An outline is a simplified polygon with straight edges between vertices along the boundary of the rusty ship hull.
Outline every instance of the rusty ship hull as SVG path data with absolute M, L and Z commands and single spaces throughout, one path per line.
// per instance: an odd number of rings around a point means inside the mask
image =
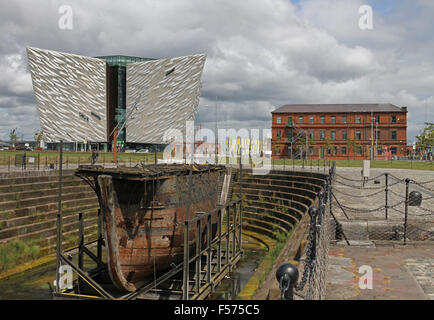
M 219 197 L 218 191 L 222 185 L 225 169 L 217 166 L 194 166 L 192 170 L 186 166 L 174 165 L 156 165 L 137 169 L 133 168 L 111 169 L 98 168 L 78 169 L 75 174 L 92 183 L 99 200 L 102 214 L 109 275 L 114 284 L 120 289 L 132 292 L 150 280 L 155 274 L 170 268 L 171 264 L 182 261 L 184 249 L 184 222 L 199 212 L 208 212 L 216 207 Z M 193 247 L 196 232 L 196 228 L 192 228 L 189 232 L 189 245 Z M 212 238 L 216 234 L 218 218 L 214 217 L 212 221 Z M 205 227 L 202 232 L 206 232 Z

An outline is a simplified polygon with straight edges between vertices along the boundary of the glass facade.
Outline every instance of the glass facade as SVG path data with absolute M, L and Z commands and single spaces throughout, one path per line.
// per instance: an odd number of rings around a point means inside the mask
M 113 56 L 99 56 L 95 58 L 97 58 L 105 60 L 108 66 L 114 68 L 114 71 L 117 75 L 117 82 L 116 86 L 117 91 L 117 95 L 115 111 L 115 124 L 119 128 L 123 127 L 126 120 L 126 68 L 127 64 L 139 62 L 156 60 L 152 58 L 147 58 L 137 57 L 118 55 Z M 126 129 L 124 126 L 122 132 L 118 132 L 118 137 L 117 139 L 118 143 L 124 144 L 126 139 Z

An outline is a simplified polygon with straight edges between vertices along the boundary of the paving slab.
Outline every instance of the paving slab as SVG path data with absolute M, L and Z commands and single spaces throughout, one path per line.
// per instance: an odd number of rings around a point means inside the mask
M 331 300 L 421 300 L 433 299 L 434 293 L 434 246 L 415 247 L 393 246 L 368 247 L 364 246 L 332 246 L 329 251 L 329 271 L 328 275 L 326 299 Z M 359 285 L 359 280 L 366 272 L 359 273 L 360 266 L 368 266 L 372 268 L 373 274 L 373 289 L 362 289 Z

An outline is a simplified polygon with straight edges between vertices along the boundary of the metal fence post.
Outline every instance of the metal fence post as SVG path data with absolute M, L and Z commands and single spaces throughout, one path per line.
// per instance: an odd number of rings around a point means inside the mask
M 385 220 L 389 219 L 388 218 L 388 206 L 389 208 L 388 203 L 388 173 L 385 173 Z
M 184 234 L 184 253 L 183 272 L 183 300 L 189 300 L 189 221 L 187 220 L 185 221 Z
M 58 198 L 58 202 L 57 225 L 57 239 L 56 256 L 57 260 L 56 277 L 56 292 L 59 293 L 60 291 L 60 274 L 59 274 L 61 263 L 62 238 L 62 165 L 60 160 L 59 174 Z M 62 161 L 63 151 L 63 140 L 60 140 L 60 159 Z
M 405 204 L 404 229 L 404 245 L 406 245 L 407 229 L 408 211 L 409 193 L 409 185 L 410 179 L 406 178 L 405 180 L 406 186 Z

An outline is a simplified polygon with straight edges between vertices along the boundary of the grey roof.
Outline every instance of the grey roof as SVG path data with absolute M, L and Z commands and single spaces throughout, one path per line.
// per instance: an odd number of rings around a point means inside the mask
M 389 103 L 385 104 L 288 104 L 281 107 L 271 112 L 272 113 L 327 113 L 350 112 L 406 112 L 406 110 Z

